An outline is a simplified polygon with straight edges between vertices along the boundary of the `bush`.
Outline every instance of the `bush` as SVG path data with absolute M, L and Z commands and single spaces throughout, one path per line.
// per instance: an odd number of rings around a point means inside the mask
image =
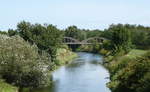
M 135 59 L 131 59 L 129 60 L 128 58 L 127 62 L 121 63 L 117 65 L 115 69 L 113 69 L 114 71 L 114 73 L 111 78 L 111 82 L 108 85 L 110 89 L 111 87 L 112 91 L 113 92 L 149 92 L 150 90 L 150 71 L 149 73 L 150 69 L 150 52 L 147 53 L 141 57 L 139 57 Z
M 0 35 L 0 74 L 2 78 L 6 80 L 6 82 L 10 83 L 21 88 L 24 87 L 37 87 L 47 85 L 49 82 L 50 77 L 48 73 L 48 65 L 50 65 L 49 57 L 48 54 L 43 52 L 41 55 L 39 55 L 38 50 L 38 49 L 35 44 L 31 46 L 28 42 L 26 42 L 21 38 L 18 36 L 12 37 L 8 37 L 4 35 Z
M 102 49 L 98 52 L 103 55 L 108 55 L 109 53 L 109 51 L 105 49 Z

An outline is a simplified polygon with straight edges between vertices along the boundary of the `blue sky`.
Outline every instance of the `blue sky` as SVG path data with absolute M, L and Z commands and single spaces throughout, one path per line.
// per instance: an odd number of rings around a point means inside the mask
M 120 23 L 139 24 L 147 26 L 150 26 L 150 0 L 0 0 L 0 30 L 6 30 L 10 28 L 16 28 L 17 23 L 23 20 L 28 21 L 32 23 L 44 23 L 53 24 L 62 29 L 66 28 L 67 26 L 74 25 L 78 26 L 79 28 L 92 29 L 101 29 L 108 28 L 109 25 L 113 23 L 115 24 Z

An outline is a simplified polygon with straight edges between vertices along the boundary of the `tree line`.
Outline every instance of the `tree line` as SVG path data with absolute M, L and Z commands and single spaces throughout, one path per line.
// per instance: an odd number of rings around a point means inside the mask
M 127 54 L 131 50 L 134 48 L 139 49 L 150 49 L 150 27 L 145 27 L 140 25 L 120 24 L 115 24 L 117 25 L 112 24 L 108 29 L 102 30 L 97 29 L 93 30 L 85 29 L 81 29 L 75 26 L 69 26 L 68 28 L 64 29 L 59 29 L 55 26 L 50 24 L 44 24 L 44 25 L 36 23 L 37 24 L 32 24 L 29 22 L 23 21 L 19 23 L 18 22 L 17 29 L 10 29 L 7 31 L 0 31 L 0 78 L 7 80 L 5 81 L 21 88 L 26 87 L 36 87 L 43 86 L 47 84 L 49 84 L 50 75 L 46 72 L 50 70 L 53 70 L 53 67 L 59 64 L 59 62 L 56 58 L 57 49 L 61 47 L 65 47 L 62 44 L 63 37 L 71 37 L 77 39 L 81 41 L 91 37 L 103 37 L 109 40 L 100 45 L 95 42 L 93 42 L 94 44 L 88 47 L 87 46 L 87 50 L 91 49 L 94 53 L 98 53 L 100 51 L 108 56 L 119 56 Z M 119 92 L 122 87 L 127 85 L 131 83 L 126 83 L 128 84 L 122 84 L 122 86 L 117 85 L 118 89 L 115 88 L 110 86 L 114 92 Z M 142 76 L 146 75 L 145 76 L 142 83 L 147 83 L 145 82 L 150 80 L 147 77 L 147 72 L 143 72 Z M 149 60 L 148 56 L 144 55 L 145 59 L 147 59 L 147 63 Z M 144 66 L 143 71 L 150 69 L 143 65 Z M 140 63 L 134 63 L 132 64 L 137 66 L 142 63 L 138 62 Z M 132 69 L 132 67 L 127 67 L 127 69 Z M 85 45 L 82 49 L 86 48 L 86 46 Z M 136 74 L 134 72 L 135 76 L 136 78 Z M 138 92 L 140 91 L 136 91 L 134 92 Z M 141 62 L 143 62 L 142 59 Z M 147 85 L 149 85 L 148 82 Z

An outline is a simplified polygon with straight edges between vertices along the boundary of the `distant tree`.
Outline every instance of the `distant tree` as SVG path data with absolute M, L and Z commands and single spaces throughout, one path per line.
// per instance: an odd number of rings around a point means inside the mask
M 76 39 L 77 39 L 79 34 L 78 31 L 79 31 L 77 27 L 75 26 L 71 26 L 69 27 L 64 31 L 66 31 L 65 34 L 66 36 L 75 38 Z
M 8 31 L 8 35 L 11 36 L 18 35 L 18 32 L 16 30 L 10 29 Z
M 131 37 L 131 33 L 128 29 L 124 28 L 120 23 L 119 25 L 115 26 L 112 28 L 113 32 L 112 41 L 113 42 L 115 51 L 117 51 L 124 50 L 125 52 L 126 53 L 130 51 L 128 50 L 130 50 L 132 46 Z
M 31 37 L 32 25 L 28 22 L 23 21 L 19 23 L 18 22 L 17 29 L 17 30 L 22 38 L 27 41 L 31 41 L 32 40 Z
M 101 37 L 103 37 L 107 39 L 112 40 L 113 38 L 112 39 L 113 34 L 113 30 L 109 29 L 105 29 L 101 34 Z
M 112 24 L 111 26 L 110 24 L 110 27 L 104 31 L 102 35 L 106 38 L 108 38 L 112 40 L 114 39 L 112 37 L 114 28 L 119 28 L 119 26 L 123 27 L 121 28 L 127 30 L 131 32 L 130 35 L 131 33 L 131 38 L 133 45 L 137 48 L 143 48 L 141 49 L 145 48 L 145 49 L 150 46 L 148 39 L 149 40 L 150 27 L 145 27 L 141 25 L 137 25 L 123 24 L 125 25 L 121 24 L 117 24 L 117 25 Z
M 86 30 L 87 38 L 96 37 L 101 37 L 102 35 L 102 31 L 97 29 L 98 30 Z
M 84 40 L 86 37 L 86 32 L 81 30 L 82 29 L 79 29 L 75 26 L 72 26 L 68 27 L 65 31 L 65 36 L 74 38 L 80 40 Z
M 132 40 L 135 46 L 136 45 L 138 47 L 145 47 L 149 45 L 150 45 L 149 42 L 149 38 L 150 36 L 149 35 L 150 31 L 138 30 L 136 30 L 132 32 L 133 38 L 132 36 Z
M 7 32 L 5 31 L 0 31 L 0 35 L 1 34 L 7 35 Z

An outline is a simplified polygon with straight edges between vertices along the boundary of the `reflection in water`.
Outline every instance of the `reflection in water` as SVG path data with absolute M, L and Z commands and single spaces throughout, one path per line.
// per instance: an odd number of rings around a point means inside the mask
M 77 54 L 80 56 L 71 63 L 71 64 L 64 66 L 63 66 L 57 70 L 53 73 L 53 77 L 54 83 L 52 87 L 50 88 L 36 89 L 31 92 L 110 92 L 110 91 L 106 86 L 106 84 L 109 80 L 105 78 L 110 76 L 108 72 L 104 67 L 99 64 L 100 63 L 102 62 L 102 57 L 99 55 L 98 55 L 87 53 L 86 53 L 81 52 Z

